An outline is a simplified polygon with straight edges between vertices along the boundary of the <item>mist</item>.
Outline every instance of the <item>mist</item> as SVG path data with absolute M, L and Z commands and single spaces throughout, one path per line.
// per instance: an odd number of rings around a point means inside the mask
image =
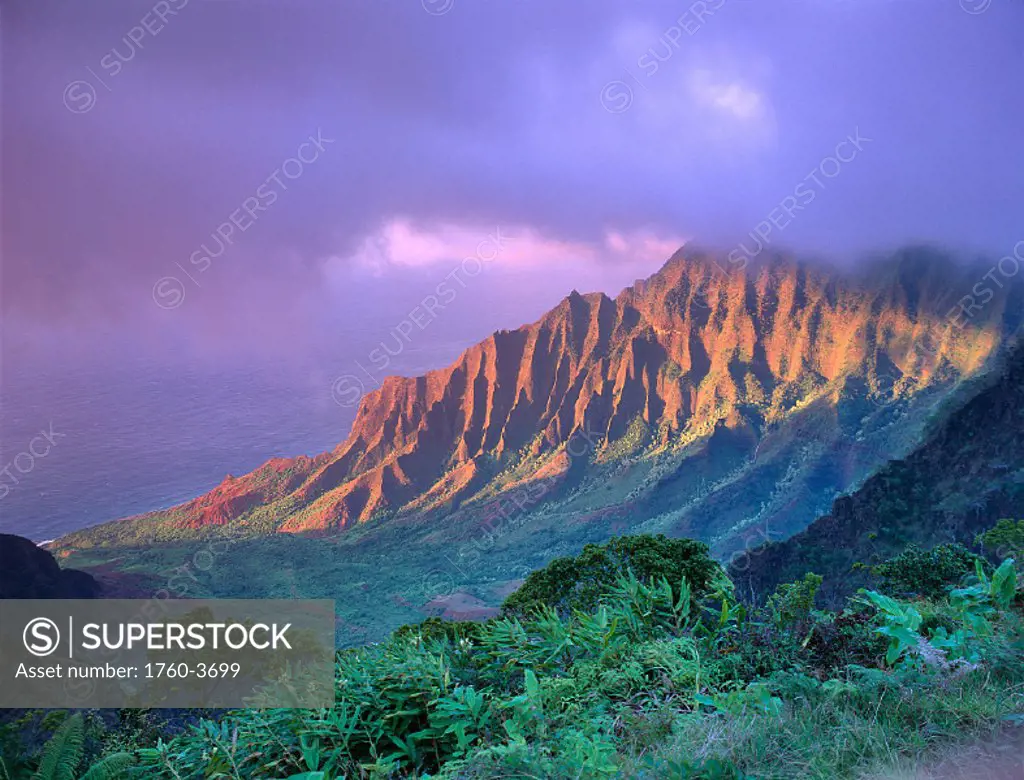
M 373 344 L 497 230 L 509 238 L 436 327 L 478 337 L 537 315 L 571 288 L 615 290 L 654 271 L 685 240 L 751 249 L 759 235 L 765 245 L 844 258 L 918 241 L 1004 255 L 1024 236 L 1019 217 L 1024 198 L 1020 43 L 1024 3 L 980 3 L 794 2 L 781 7 L 717 0 L 695 4 L 594 2 L 583 13 L 539 2 L 475 4 L 448 0 L 403 4 L 127 2 L 85 6 L 75 2 L 12 0 L 3 12 L 3 299 L 6 359 L 61 349 L 82 356 L 127 343 L 139 352 L 186 360 L 338 349 L 357 332 Z M 524 268 L 546 268 L 545 285 L 511 283 Z

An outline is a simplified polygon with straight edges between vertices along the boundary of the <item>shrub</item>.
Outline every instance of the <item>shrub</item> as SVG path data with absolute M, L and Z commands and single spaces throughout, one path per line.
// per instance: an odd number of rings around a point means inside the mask
M 710 575 L 703 587 L 714 592 L 698 601 L 685 579 L 638 579 L 631 567 L 605 586 L 596 609 L 564 616 L 547 604 L 524 616 L 508 615 L 473 626 L 432 620 L 406 628 L 383 644 L 338 653 L 334 707 L 321 710 L 240 710 L 203 722 L 176 738 L 136 751 L 142 763 L 127 776 L 147 780 L 290 778 L 294 780 L 409 777 L 461 778 L 511 777 L 638 778 L 844 777 L 862 775 L 869 762 L 903 751 L 922 751 L 936 735 L 969 734 L 1021 710 L 1024 669 L 1019 653 L 1022 619 L 1008 609 L 1017 579 L 1007 561 L 989 577 L 981 568 L 943 603 L 905 602 L 866 590 L 861 601 L 869 609 L 835 614 L 811 609 L 818 578 L 811 576 L 780 590 L 770 609 L 748 610 L 732 599 L 727 584 Z M 923 663 L 925 655 L 940 657 L 941 663 Z
M 578 556 L 554 559 L 543 569 L 531 573 L 521 587 L 507 598 L 503 605 L 505 614 L 525 615 L 543 606 L 549 606 L 563 615 L 569 615 L 575 610 L 590 612 L 596 608 L 602 596 L 613 587 L 617 579 L 631 570 L 640 581 L 658 581 L 663 577 L 672 585 L 675 595 L 679 595 L 679 585 L 684 578 L 697 599 L 713 591 L 714 583 L 725 574 L 719 564 L 711 558 L 707 544 L 689 539 L 670 539 L 662 535 L 638 535 L 614 538 L 604 544 L 588 544 Z
M 823 581 L 822 577 L 813 573 L 807 573 L 803 578 L 792 583 L 780 584 L 773 595 L 768 598 L 768 606 L 777 624 L 782 627 L 804 624 L 809 618 L 814 605 L 816 595 Z
M 976 537 L 975 541 L 987 554 L 999 560 L 1012 556 L 1016 561 L 1018 568 L 1024 567 L 1024 520 L 1001 519 L 994 527 Z
M 445 620 L 439 617 L 430 617 L 417 624 L 405 624 L 394 631 L 393 636 L 396 640 L 407 637 L 418 637 L 424 640 L 440 639 L 454 641 L 475 639 L 479 636 L 484 624 L 470 621 L 457 621 Z
M 909 604 L 873 591 L 861 589 L 858 601 L 876 608 L 883 624 L 877 631 L 891 640 L 885 657 L 887 664 L 913 665 L 918 662 L 945 670 L 979 664 L 991 648 L 996 626 L 1003 618 L 1003 612 L 1009 609 L 1016 595 L 1016 574 L 1012 559 L 1005 560 L 991 576 L 987 576 L 979 559 L 976 563 L 973 584 L 952 590 L 949 595 L 950 616 L 957 628 L 951 633 L 945 625 L 936 625 L 932 631 L 923 627 L 924 619 L 917 607 L 928 607 L 928 602 Z
M 825 678 L 835 675 L 848 666 L 874 667 L 879 666 L 886 651 L 887 640 L 876 632 L 873 617 L 866 611 L 847 610 L 835 615 L 827 615 L 816 621 L 805 649 L 808 664 L 818 676 Z
M 944 596 L 947 591 L 958 584 L 964 577 L 975 570 L 975 562 L 980 558 L 959 544 L 944 544 L 926 551 L 911 543 L 901 554 L 874 567 L 871 572 L 882 580 L 881 590 L 890 595 L 900 596 L 915 595 L 936 599 Z

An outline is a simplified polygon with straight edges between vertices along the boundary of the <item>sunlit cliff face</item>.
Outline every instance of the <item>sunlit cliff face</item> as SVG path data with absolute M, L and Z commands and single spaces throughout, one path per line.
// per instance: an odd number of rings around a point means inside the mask
M 537 321 L 513 330 L 501 330 L 464 352 L 451 365 L 412 378 L 388 376 L 363 396 L 358 376 L 346 375 L 333 387 L 336 402 L 359 407 L 350 435 L 332 452 L 312 458 L 274 459 L 250 475 L 229 478 L 213 492 L 160 516 L 174 528 L 189 529 L 232 523 L 259 515 L 263 531 L 337 531 L 384 513 L 429 512 L 536 480 L 549 487 L 567 477 L 574 458 L 569 445 L 580 436 L 588 442 L 580 463 L 600 468 L 647 451 L 670 451 L 712 435 L 723 425 L 752 440 L 814 405 L 830 410 L 825 427 L 840 437 L 851 398 L 868 415 L 877 403 L 889 404 L 945 388 L 980 368 L 1012 325 L 1021 298 L 994 297 L 969 327 L 964 327 L 956 293 L 978 277 L 978 269 L 958 266 L 939 252 L 909 249 L 874 267 L 843 272 L 778 256 L 734 266 L 724 254 L 684 248 L 655 275 L 611 296 L 573 292 Z M 515 480 L 496 488 L 497 472 L 514 465 Z

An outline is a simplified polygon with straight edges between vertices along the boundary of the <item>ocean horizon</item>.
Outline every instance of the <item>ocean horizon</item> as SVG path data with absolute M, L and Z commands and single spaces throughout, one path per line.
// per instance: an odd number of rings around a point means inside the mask
M 62 370 L 61 382 L 39 373 L 4 376 L 3 464 L 8 467 L 0 493 L 0 532 L 17 534 L 41 543 L 96 524 L 175 506 L 214 488 L 228 473 L 237 476 L 254 469 L 271 457 L 319 453 L 330 450 L 346 437 L 354 412 L 333 402 L 329 373 L 309 367 L 304 371 L 271 366 L 210 369 L 137 364 L 127 371 L 84 365 Z

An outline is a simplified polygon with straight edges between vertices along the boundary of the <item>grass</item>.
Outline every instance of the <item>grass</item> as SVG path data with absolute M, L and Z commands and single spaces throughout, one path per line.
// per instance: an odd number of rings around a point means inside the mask
M 548 605 L 520 617 L 511 613 L 482 623 L 421 622 L 403 627 L 383 643 L 340 651 L 337 660 L 334 708 L 319 710 L 246 709 L 208 718 L 175 737 L 156 742 L 153 732 L 116 729 L 100 738 L 96 758 L 129 748 L 138 762 L 124 777 L 175 780 L 277 778 L 328 780 L 414 777 L 459 779 L 509 777 L 599 779 L 604 778 L 738 780 L 749 778 L 853 778 L 937 760 L 954 745 L 983 744 L 1024 716 L 1024 601 L 1011 560 L 992 571 L 979 564 L 957 589 L 928 598 L 864 592 L 837 614 L 813 607 L 820 578 L 810 576 L 775 593 L 762 608 L 740 605 L 720 568 L 701 590 L 666 580 L 639 581 L 625 565 L 573 574 L 577 588 L 603 582 L 598 608 L 561 614 Z M 905 578 L 901 589 L 933 588 L 934 583 Z M 554 564 L 544 574 L 549 579 L 568 569 Z M 679 563 L 672 553 L 663 567 L 666 571 Z M 637 539 L 638 550 L 654 543 Z
M 824 780 L 878 773 L 894 766 L 916 766 L 949 752 L 954 745 L 965 745 L 992 737 L 1007 723 L 1002 718 L 1024 712 L 1024 680 L 1014 677 L 997 680 L 990 673 L 979 671 L 951 681 L 921 681 L 924 685 L 883 688 L 876 702 L 863 693 L 833 699 L 788 701 L 780 717 L 751 714 L 680 717 L 668 743 L 640 759 L 629 760 L 623 767 L 623 777 L 650 778 L 650 766 L 667 766 L 680 759 L 719 760 L 758 778 L 811 778 Z

